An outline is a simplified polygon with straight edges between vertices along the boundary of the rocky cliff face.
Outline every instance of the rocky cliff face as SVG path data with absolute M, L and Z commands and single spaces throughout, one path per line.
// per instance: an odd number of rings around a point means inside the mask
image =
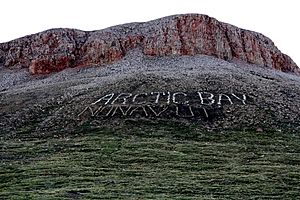
M 83 67 L 93 65 L 100 65 L 114 62 L 123 58 L 129 50 L 140 47 L 145 55 L 154 56 L 183 55 L 194 55 L 201 54 L 208 55 L 230 61 L 235 60 L 240 60 L 245 62 L 264 66 L 287 72 L 300 73 L 299 69 L 290 57 L 280 52 L 270 39 L 259 33 L 241 29 L 231 25 L 217 21 L 216 19 L 203 15 L 193 14 L 172 16 L 144 23 L 136 23 L 121 25 L 97 31 L 88 32 L 71 29 L 55 29 L 28 36 L 9 42 L 0 44 L 0 63 L 9 68 L 28 68 L 32 74 L 45 74 L 60 71 L 66 68 L 73 67 Z

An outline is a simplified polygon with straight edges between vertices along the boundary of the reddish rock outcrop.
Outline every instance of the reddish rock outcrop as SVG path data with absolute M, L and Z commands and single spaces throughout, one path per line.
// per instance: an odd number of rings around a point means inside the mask
M 0 44 L 0 62 L 6 67 L 14 68 L 19 67 L 25 67 L 29 69 L 32 74 L 42 74 L 60 71 L 66 68 L 81 66 L 100 65 L 113 62 L 119 60 L 124 57 L 129 50 L 138 46 L 143 49 L 144 55 L 155 56 L 180 55 L 192 55 L 201 54 L 208 55 L 227 60 L 239 60 L 272 68 L 286 72 L 300 73 L 300 70 L 290 57 L 280 52 L 271 40 L 262 34 L 238 28 L 228 24 L 220 22 L 215 19 L 205 15 L 193 14 L 186 14 L 167 17 L 144 23 L 136 23 L 121 25 L 98 31 L 87 32 L 71 29 L 54 29 L 28 36 L 9 42 Z

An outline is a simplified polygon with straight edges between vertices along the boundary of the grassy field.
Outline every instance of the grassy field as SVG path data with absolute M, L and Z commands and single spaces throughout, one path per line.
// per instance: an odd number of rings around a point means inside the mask
M 73 134 L 48 137 L 30 137 L 30 133 L 24 134 L 20 133 L 9 139 L 1 136 L 0 147 L 0 199 L 109 199 L 113 198 L 124 199 L 300 199 L 300 135 L 277 131 L 258 132 L 254 131 L 235 131 L 203 132 L 195 126 L 172 123 L 141 123 L 129 121 L 117 128 L 91 128 L 87 125 Z

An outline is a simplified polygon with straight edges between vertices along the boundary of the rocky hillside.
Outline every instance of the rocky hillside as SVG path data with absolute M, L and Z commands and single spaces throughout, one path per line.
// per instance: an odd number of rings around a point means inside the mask
M 26 125 L 33 131 L 56 129 L 71 129 L 87 121 L 112 122 L 121 118 L 139 118 L 183 120 L 200 124 L 204 127 L 221 129 L 226 128 L 288 128 L 292 130 L 299 129 L 299 90 L 299 69 L 289 57 L 279 51 L 271 40 L 261 34 L 235 27 L 204 15 L 191 14 L 172 16 L 148 22 L 121 25 L 98 31 L 89 32 L 67 29 L 55 29 L 28 36 L 6 43 L 0 44 L 2 65 L 0 73 L 1 81 L 1 129 L 7 131 L 16 131 Z M 63 70 L 65 71 L 49 75 L 40 75 Z M 41 74 L 36 77 L 30 74 Z
M 66 68 L 75 67 L 83 67 L 93 65 L 102 65 L 114 62 L 122 59 L 130 50 L 140 47 L 145 55 L 154 56 L 187 55 L 208 55 L 229 61 L 236 60 L 240 60 L 250 63 L 277 69 L 286 72 L 300 72 L 295 63 L 286 55 L 281 53 L 270 39 L 261 34 L 252 31 L 244 30 L 228 24 L 220 22 L 215 19 L 205 15 L 191 14 L 189 15 L 177 15 L 143 23 L 136 23 L 121 25 L 98 31 L 89 32 L 70 29 L 55 29 L 28 36 L 6 43 L 0 45 L 0 61 L 4 66 L 9 68 L 20 67 L 28 68 L 32 74 L 45 74 L 60 71 Z
M 289 57 L 278 50 L 271 40 L 261 34 L 240 29 L 204 15 L 190 14 L 172 16 L 148 22 L 119 25 L 102 30 L 89 32 L 67 29 L 54 29 L 21 38 L 0 45 L 0 195 L 2 199 L 103 199 L 117 198 L 126 199 L 245 199 L 299 199 L 300 167 L 300 83 L 299 68 Z

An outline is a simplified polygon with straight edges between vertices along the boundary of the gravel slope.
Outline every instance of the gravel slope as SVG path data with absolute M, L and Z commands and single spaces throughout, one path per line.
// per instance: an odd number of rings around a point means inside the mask
M 59 127 L 67 129 L 90 120 L 95 120 L 89 116 L 78 120 L 78 115 L 84 108 L 103 96 L 112 93 L 133 93 L 131 94 L 158 92 L 182 92 L 186 93 L 209 92 L 215 95 L 215 105 L 218 101 L 217 94 L 232 94 L 247 95 L 246 105 L 226 105 L 226 99 L 224 95 L 224 104 L 211 108 L 214 117 L 209 123 L 198 120 L 181 119 L 189 123 L 198 123 L 205 128 L 222 128 L 283 129 L 287 128 L 295 131 L 299 129 L 299 113 L 300 77 L 295 75 L 244 63 L 230 62 L 203 55 L 191 56 L 151 57 L 143 55 L 139 49 L 134 49 L 122 60 L 110 65 L 86 68 L 71 68 L 55 74 L 44 76 L 32 76 L 26 71 L 16 71 L 1 68 L 0 72 L 1 82 L 1 95 L 0 99 L 1 107 L 1 129 L 14 132 L 25 125 L 34 118 L 31 130 L 42 130 L 50 131 L 46 128 L 55 129 Z M 100 125 L 115 122 L 129 117 L 120 117 L 116 116 L 108 119 L 95 119 Z M 171 113 L 168 119 L 177 120 Z M 63 120 L 66 124 L 61 123 Z

